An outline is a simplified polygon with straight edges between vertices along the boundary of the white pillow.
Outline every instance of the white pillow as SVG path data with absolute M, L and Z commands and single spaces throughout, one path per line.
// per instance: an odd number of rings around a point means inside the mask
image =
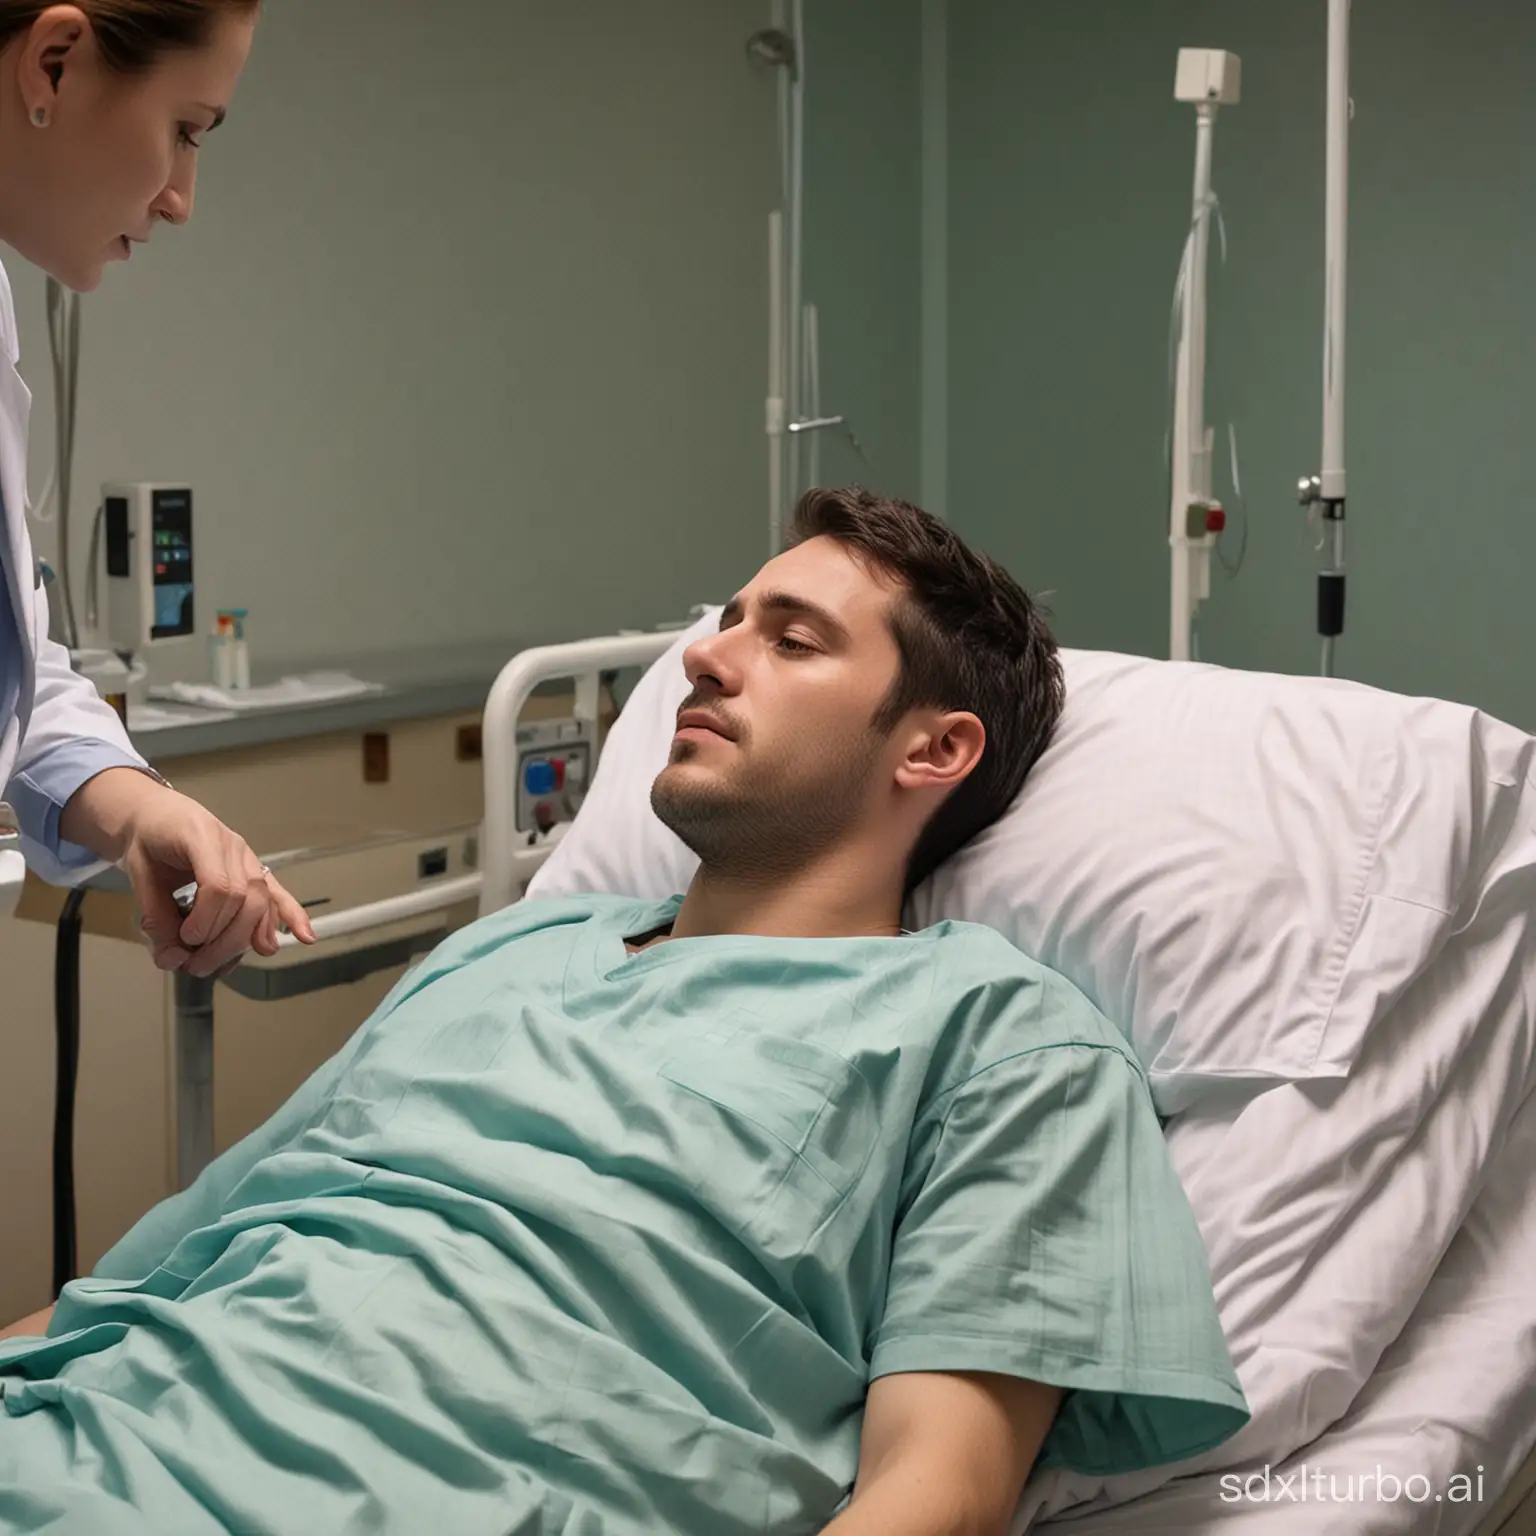
M 1432 959 L 1512 815 L 1528 738 L 1461 706 L 1401 697 L 1350 683 L 1244 673 L 1102 653 L 1066 651 L 1067 705 L 1055 737 L 1009 811 L 913 893 L 907 922 L 917 928 L 946 917 L 985 923 L 1067 978 L 1130 1036 L 1165 1115 L 1187 1106 L 1213 1087 L 1346 1076 L 1369 1027 Z M 703 617 L 642 678 L 609 736 L 588 798 L 574 826 L 529 887 L 530 897 L 602 890 L 658 899 L 686 889 L 698 861 L 650 810 L 650 785 L 667 760 L 676 711 L 688 690 L 680 659 L 688 642 L 718 625 L 718 610 Z

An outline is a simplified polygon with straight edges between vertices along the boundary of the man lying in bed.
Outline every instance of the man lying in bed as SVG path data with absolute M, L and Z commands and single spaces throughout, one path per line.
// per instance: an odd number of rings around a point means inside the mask
M 574 1536 L 1004 1532 L 1029 1469 L 1053 1464 L 1106 1474 L 1195 1454 L 1234 1433 L 1247 1416 L 1216 1319 L 1202 1243 L 1165 1152 L 1144 1079 L 1122 1036 L 1069 986 L 984 928 L 952 923 L 903 934 L 903 891 L 1004 810 L 1055 727 L 1063 689 L 1053 641 L 1016 583 L 918 510 L 855 491 L 811 494 L 797 513 L 794 547 L 767 565 L 685 657 L 691 689 L 653 804 L 702 860 L 687 896 L 655 905 L 613 897 L 524 902 L 448 941 L 269 1123 L 145 1219 L 56 1307 L 47 1338 L 0 1343 L 0 1530 Z

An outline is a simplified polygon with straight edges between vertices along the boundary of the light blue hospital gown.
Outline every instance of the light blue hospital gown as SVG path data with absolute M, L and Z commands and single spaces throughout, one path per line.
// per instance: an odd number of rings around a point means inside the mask
M 862 1400 L 873 1376 L 926 1369 L 1005 1371 L 1069 1388 L 1042 1462 L 1106 1474 L 1197 1453 L 1236 1432 L 1247 1412 L 1218 1326 L 1202 1243 L 1163 1146 L 1145 1083 L 1121 1036 L 1077 992 L 984 928 L 947 922 L 905 938 L 804 940 L 730 936 L 676 940 L 628 956 L 624 938 L 665 928 L 679 905 L 592 898 L 524 902 L 451 938 L 263 1129 L 225 1154 L 185 1193 L 152 1210 L 59 1304 L 48 1340 L 0 1343 L 0 1530 L 92 1536 L 402 1532 L 402 1536 L 795 1536 L 820 1530 L 845 1500 L 856 1472 Z

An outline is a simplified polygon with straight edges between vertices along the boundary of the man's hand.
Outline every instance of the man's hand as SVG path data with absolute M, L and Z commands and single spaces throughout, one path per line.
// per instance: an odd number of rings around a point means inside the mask
M 22 1319 L 0 1331 L 0 1342 L 15 1337 L 42 1336 L 46 1333 L 54 1308 L 49 1307 Z
M 826 1528 L 825 1536 L 1006 1536 L 1027 1477 L 1060 1404 L 1060 1389 L 1014 1378 L 980 1374 L 911 1373 L 883 1377 L 872 1383 L 866 1404 L 858 1478 L 849 1508 Z
M 304 943 L 314 943 L 316 935 L 303 908 L 263 867 L 247 843 L 196 802 L 131 769 L 110 769 L 89 780 L 67 803 L 60 822 L 61 837 L 123 867 L 143 914 L 142 927 L 158 968 L 209 978 L 234 963 L 250 948 L 267 957 L 277 953 L 279 925 L 285 925 Z M 173 892 L 192 881 L 199 887 L 194 906 L 184 921 L 176 906 Z

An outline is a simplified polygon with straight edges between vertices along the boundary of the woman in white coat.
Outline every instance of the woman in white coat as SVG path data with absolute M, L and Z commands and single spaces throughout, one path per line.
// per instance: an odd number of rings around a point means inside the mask
M 275 954 L 280 925 L 311 943 L 315 935 L 301 907 L 270 875 L 241 838 L 152 772 L 132 746 L 114 711 L 72 670 L 66 650 L 49 640 L 46 603 L 24 518 L 29 395 L 16 370 L 18 343 L 9 281 L 0 272 L 0 495 L 3 499 L 0 601 L 0 795 L 17 813 L 30 866 L 55 883 L 68 884 L 105 860 L 122 866 L 132 883 L 157 965 L 205 977 L 222 970 L 249 949 Z M 0 240 L 76 292 L 97 287 L 109 262 L 127 259 L 160 223 L 183 224 L 191 217 L 199 145 L 222 120 L 250 48 L 259 0 L 0 0 Z M 172 894 L 192 880 L 200 887 L 191 913 L 182 918 Z

